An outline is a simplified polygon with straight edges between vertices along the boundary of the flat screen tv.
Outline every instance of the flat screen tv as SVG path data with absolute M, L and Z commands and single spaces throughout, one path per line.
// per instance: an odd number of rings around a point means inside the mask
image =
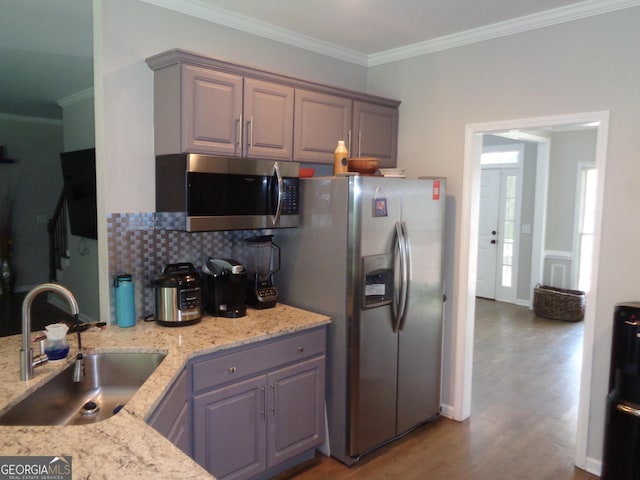
M 88 149 L 61 153 L 60 156 L 71 234 L 97 240 L 96 178 L 95 157 L 95 149 Z

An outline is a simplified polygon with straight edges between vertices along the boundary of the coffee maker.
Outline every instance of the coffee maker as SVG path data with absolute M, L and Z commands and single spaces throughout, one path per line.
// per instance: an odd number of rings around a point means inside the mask
M 202 267 L 203 291 L 203 301 L 205 312 L 214 316 L 232 318 L 242 317 L 246 315 L 245 297 L 246 293 L 246 268 L 235 260 L 227 258 L 218 258 L 208 257 Z
M 278 293 L 272 281 L 273 276 L 280 268 L 280 247 L 272 241 L 273 235 L 264 235 L 246 238 L 244 241 L 247 248 L 246 252 L 247 270 L 247 300 L 248 304 L 257 309 L 271 308 L 276 306 L 278 298 Z

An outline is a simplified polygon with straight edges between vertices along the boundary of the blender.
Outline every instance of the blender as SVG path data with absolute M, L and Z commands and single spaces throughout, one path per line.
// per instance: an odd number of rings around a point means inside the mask
M 280 268 L 280 247 L 272 241 L 273 235 L 263 235 L 244 239 L 247 249 L 246 254 L 247 266 L 247 303 L 255 308 L 260 309 L 275 307 L 278 299 L 278 294 L 277 289 L 273 286 L 272 277 Z

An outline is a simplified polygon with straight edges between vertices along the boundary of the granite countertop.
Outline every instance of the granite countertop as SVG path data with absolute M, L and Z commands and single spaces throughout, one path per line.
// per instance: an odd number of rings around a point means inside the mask
M 168 355 L 118 414 L 102 422 L 80 426 L 0 426 L 0 455 L 39 456 L 72 456 L 73 479 L 109 479 L 113 478 L 164 479 L 209 479 L 214 478 L 190 458 L 147 424 L 147 419 L 189 359 L 205 354 L 259 341 L 327 324 L 331 320 L 326 316 L 279 304 L 276 308 L 261 310 L 247 309 L 247 316 L 237 319 L 206 317 L 198 324 L 184 327 L 164 327 L 152 322 L 139 322 L 133 327 L 126 329 L 110 326 L 102 330 L 89 330 L 81 333 L 84 353 L 113 352 L 161 352 Z M 21 344 L 21 335 L 0 338 L 0 415 L 46 382 L 74 360 L 76 349 L 75 334 L 68 337 L 71 348 L 69 357 L 63 361 L 52 362 L 35 368 L 33 380 L 20 382 L 19 355 Z

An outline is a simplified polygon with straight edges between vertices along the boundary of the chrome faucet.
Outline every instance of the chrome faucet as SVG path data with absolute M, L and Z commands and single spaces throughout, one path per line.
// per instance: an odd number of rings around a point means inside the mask
M 46 356 L 40 355 L 34 360 L 33 351 L 30 344 L 31 330 L 31 306 L 35 297 L 44 292 L 57 292 L 67 300 L 77 326 L 79 323 L 79 309 L 76 299 L 70 291 L 61 285 L 52 283 L 46 283 L 37 286 L 27 293 L 22 306 L 22 348 L 20 351 L 20 379 L 24 381 L 32 379 L 34 367 L 42 364 L 47 361 Z M 78 369 L 78 362 L 82 362 L 82 357 L 79 328 L 75 328 L 78 330 L 78 356 L 76 362 L 76 369 Z M 81 364 L 79 376 L 81 377 L 82 366 Z

